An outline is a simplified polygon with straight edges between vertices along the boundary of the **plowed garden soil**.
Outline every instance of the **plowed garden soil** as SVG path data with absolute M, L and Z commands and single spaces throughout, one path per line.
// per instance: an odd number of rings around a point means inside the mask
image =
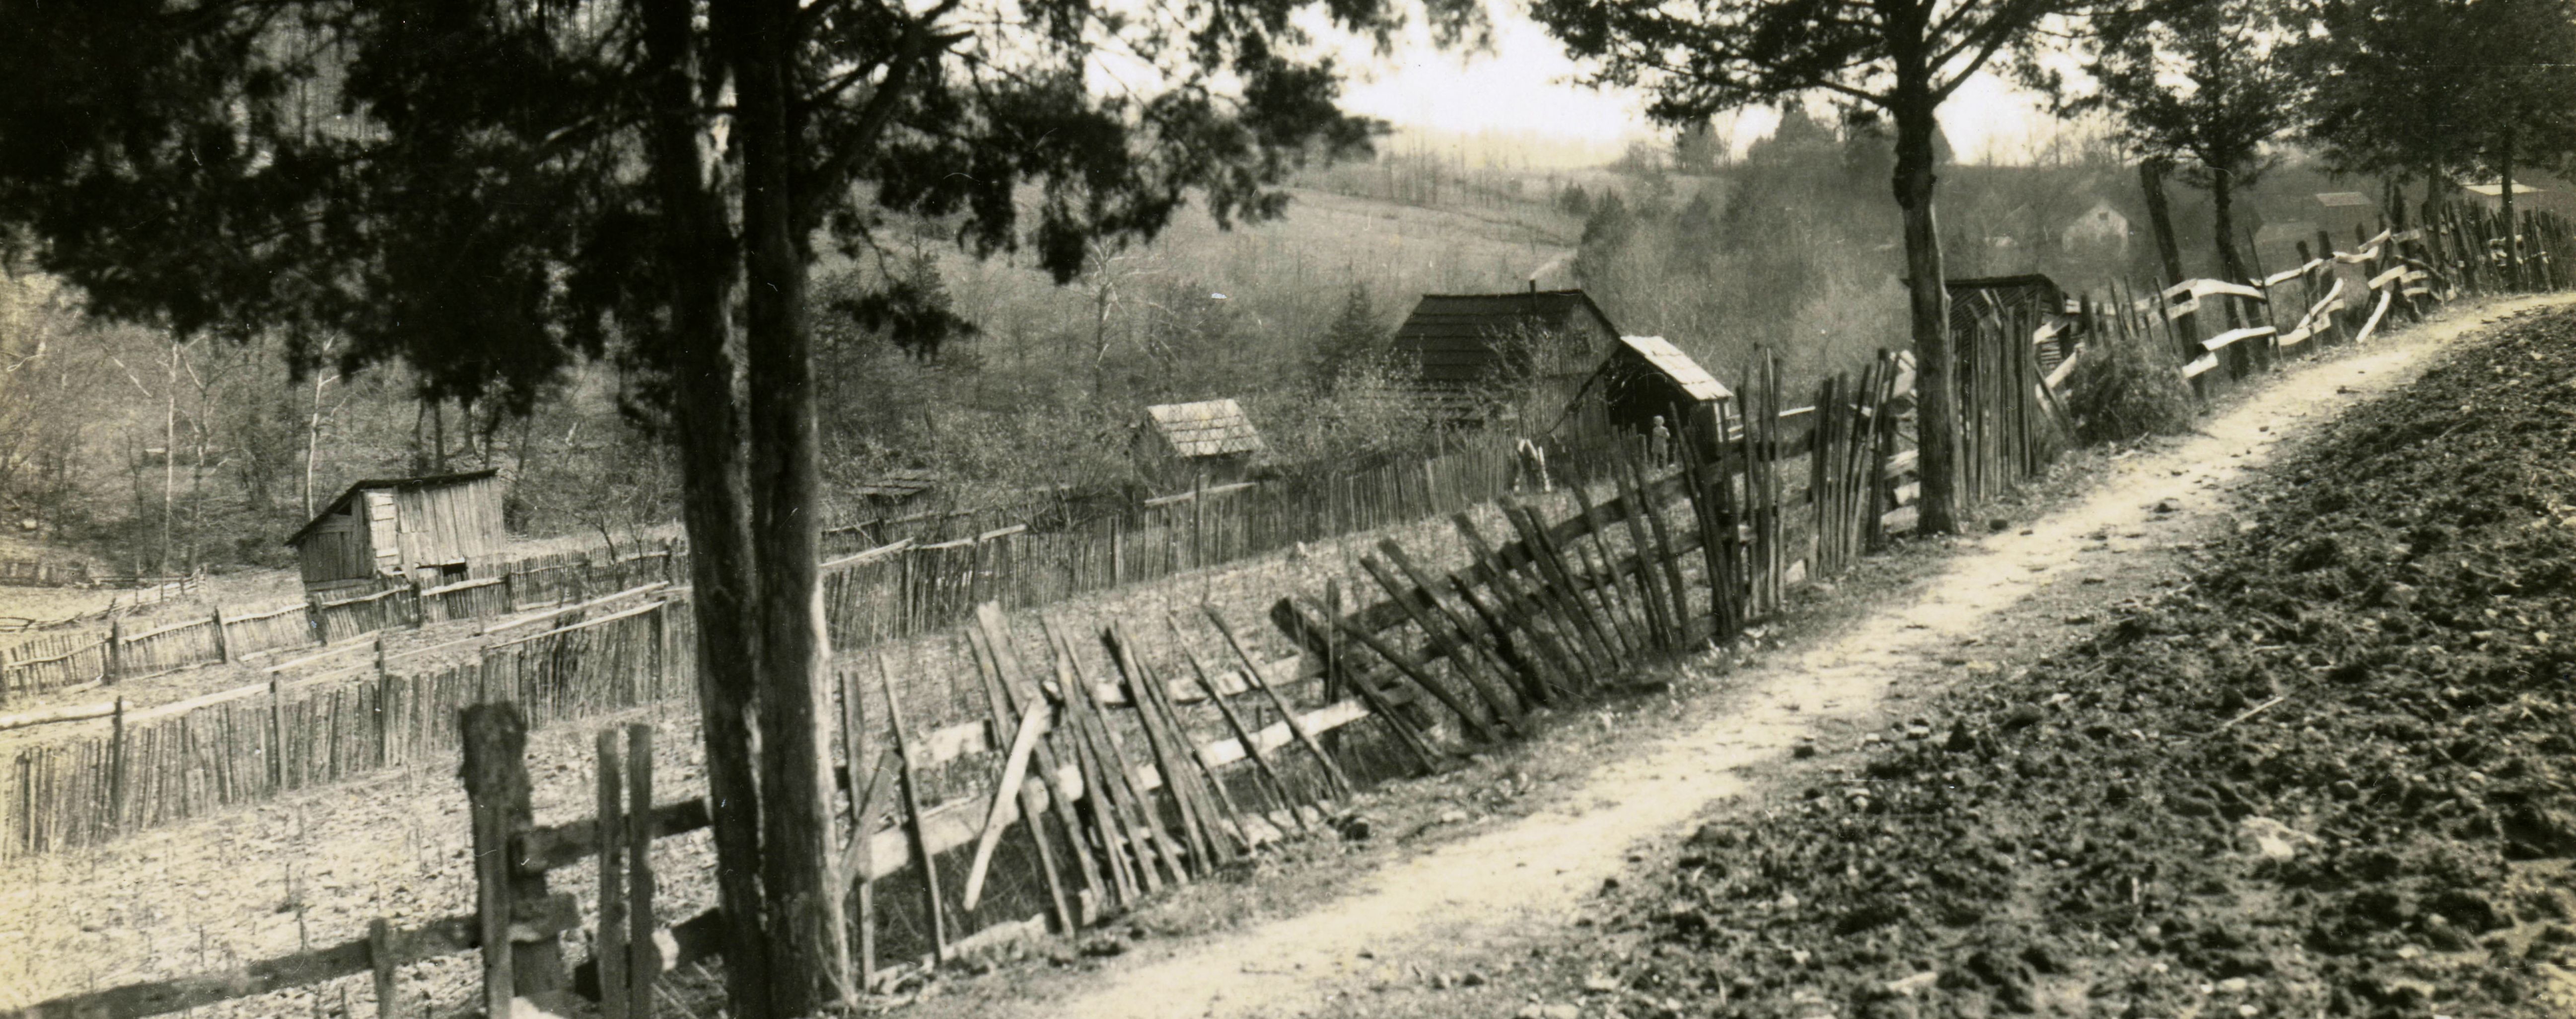
M 1751 812 L 1705 824 L 1639 887 L 1614 893 L 1612 935 L 1560 960 L 1554 1009 L 1570 1014 L 1765 1016 L 2196 1015 L 2524 1016 L 2570 1013 L 2576 933 L 2567 864 L 2576 844 L 2576 446 L 2576 314 L 2542 316 L 2450 354 L 2402 394 L 2361 407 L 2251 488 L 2253 507 L 2184 584 L 2104 620 L 2079 644 L 2020 671 L 1968 678 Z

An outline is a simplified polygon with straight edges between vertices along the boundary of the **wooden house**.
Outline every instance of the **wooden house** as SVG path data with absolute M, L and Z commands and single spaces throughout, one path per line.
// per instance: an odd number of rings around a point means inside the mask
M 1139 467 L 1158 484 L 1194 482 L 1227 483 L 1245 478 L 1257 457 L 1266 450 L 1266 445 L 1235 399 L 1227 399 L 1149 406 L 1137 442 Z
M 363 480 L 351 485 L 285 543 L 296 549 L 309 597 L 375 587 L 388 580 L 410 580 L 427 586 L 466 578 L 472 566 L 498 558 L 506 544 L 501 511 L 501 484 L 493 470 L 412 478 Z
M 1449 424 L 1487 416 L 1519 395 L 1535 396 L 1551 406 L 1563 406 L 1617 344 L 1620 333 L 1604 313 L 1581 289 L 1542 291 L 1493 294 L 1425 295 L 1397 331 L 1390 350 L 1402 370 L 1411 372 L 1419 393 L 1433 413 Z M 1524 386 L 1536 387 L 1536 393 L 1513 393 Z

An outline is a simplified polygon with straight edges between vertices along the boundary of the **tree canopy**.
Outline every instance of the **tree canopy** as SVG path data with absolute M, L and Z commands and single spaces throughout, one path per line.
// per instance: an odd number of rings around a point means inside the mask
M 1360 150 L 1375 127 L 1338 109 L 1338 71 L 1298 26 L 1310 7 L 1336 28 L 1384 40 L 1411 12 L 1387 0 L 1230 0 L 1107 10 L 1080 0 L 384 0 L 106 0 L 91 4 L 14 4 L 0 11 L 0 234 L 9 254 L 81 287 L 94 313 L 192 335 L 281 336 L 296 364 L 408 362 L 428 396 L 486 399 L 522 411 L 576 358 L 613 357 L 631 369 L 631 403 L 679 448 L 727 949 L 732 1014 L 753 1019 L 809 1014 L 850 987 L 831 819 L 819 589 L 814 369 L 805 276 L 821 245 L 866 258 L 893 218 L 934 223 L 978 256 L 1013 252 L 1066 281 L 1095 249 L 1152 237 L 1193 201 L 1224 223 L 1281 214 L 1280 181 L 1299 161 Z M 932 287 L 898 285 L 849 298 L 852 307 L 925 344 L 955 332 Z M 1445 42 L 1476 30 L 1478 8 L 1464 0 L 1430 0 L 1421 7 Z

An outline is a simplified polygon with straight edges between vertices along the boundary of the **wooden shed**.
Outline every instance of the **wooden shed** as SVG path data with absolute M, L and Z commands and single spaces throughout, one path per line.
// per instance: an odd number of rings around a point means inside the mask
M 501 510 L 501 485 L 492 469 L 469 473 L 358 481 L 285 542 L 296 549 L 309 596 L 374 586 L 385 579 L 407 579 L 428 585 L 466 578 L 472 566 L 498 557 L 506 543 Z
M 1212 483 L 1224 483 L 1242 479 L 1267 446 L 1236 400 L 1230 398 L 1186 403 L 1149 406 L 1139 437 L 1139 462 L 1148 475 L 1163 483 L 1199 479 Z
M 1608 425 L 1629 432 L 1650 433 L 1658 419 L 1663 419 L 1668 429 L 1679 429 L 1686 421 L 1694 421 L 1711 405 L 1733 399 L 1733 393 L 1676 346 L 1661 337 L 1626 336 L 1612 349 L 1578 399 L 1597 399 Z M 1675 420 L 1676 408 L 1686 417 Z

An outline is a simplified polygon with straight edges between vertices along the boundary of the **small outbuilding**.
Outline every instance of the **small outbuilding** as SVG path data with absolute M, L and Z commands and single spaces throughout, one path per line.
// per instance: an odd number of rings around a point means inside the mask
M 1733 393 L 1675 345 L 1661 337 L 1624 336 L 1603 361 L 1584 393 L 1598 398 L 1606 423 L 1625 432 L 1650 433 L 1659 419 L 1670 429 L 1698 419 L 1709 406 L 1733 399 Z M 1676 409 L 1685 417 L 1675 420 Z
M 408 580 L 428 586 L 467 578 L 473 566 L 498 559 L 506 544 L 501 505 L 501 486 L 494 469 L 467 473 L 360 481 L 350 486 L 285 542 L 297 551 L 308 596 L 324 596 L 353 589 L 372 588 L 386 580 Z
M 940 480 L 935 472 L 926 468 L 898 468 L 864 479 L 851 487 L 850 494 L 880 516 L 897 515 L 916 510 L 932 499 L 939 487 Z
M 1138 440 L 1138 459 L 1148 476 L 1162 482 L 1201 480 L 1210 483 L 1227 483 L 1245 478 L 1257 457 L 1268 447 L 1236 400 L 1229 398 L 1186 403 L 1149 406 Z
M 2326 192 L 2315 194 L 2316 207 L 2311 211 L 2318 227 L 2328 233 L 2337 247 L 2348 250 L 2359 240 L 2377 231 L 2383 215 L 2378 203 L 2362 192 Z

